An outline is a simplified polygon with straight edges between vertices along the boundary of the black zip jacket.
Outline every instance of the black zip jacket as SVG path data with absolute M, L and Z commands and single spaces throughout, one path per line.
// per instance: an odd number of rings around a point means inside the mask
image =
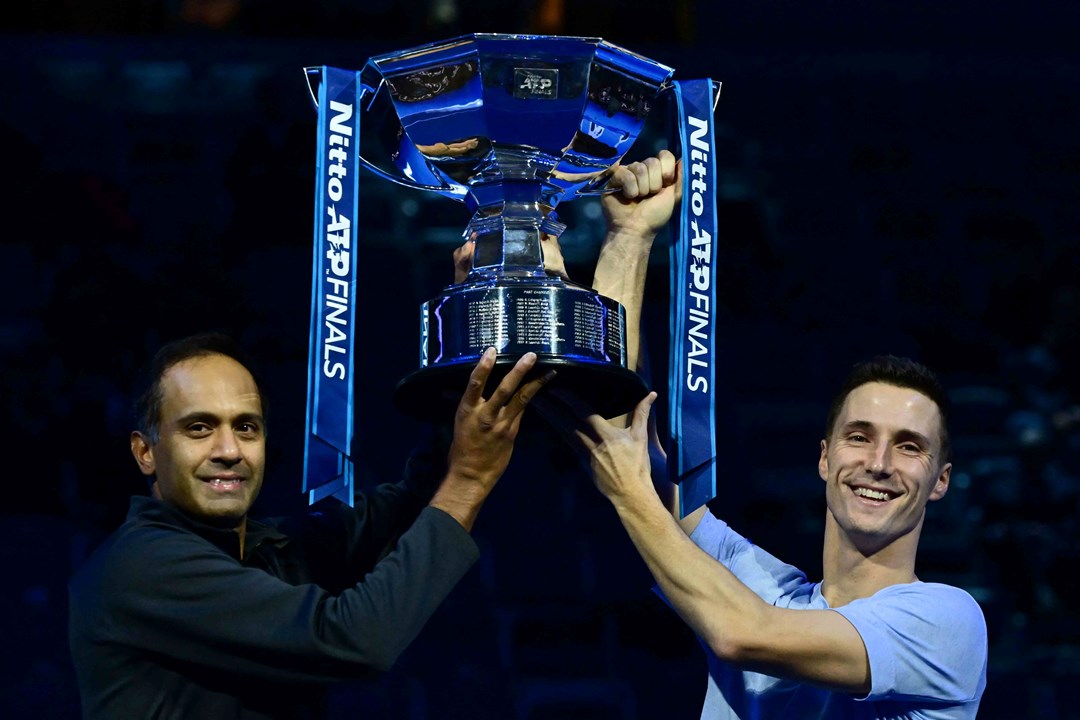
M 355 509 L 332 500 L 299 519 L 247 523 L 245 557 L 240 560 L 238 534 L 200 524 L 173 507 L 148 497 L 133 497 L 126 522 L 94 553 L 71 581 L 69 636 L 85 718 L 267 719 L 320 717 L 327 681 L 366 677 L 388 669 L 479 555 L 475 542 L 451 516 L 423 504 L 400 485 L 384 485 L 357 501 Z

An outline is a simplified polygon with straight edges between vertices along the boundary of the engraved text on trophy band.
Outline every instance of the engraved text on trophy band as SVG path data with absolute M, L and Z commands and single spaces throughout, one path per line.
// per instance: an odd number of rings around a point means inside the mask
M 574 304 L 574 344 L 580 348 L 600 356 L 604 351 L 604 309 L 595 303 L 579 303 Z
M 561 344 L 566 341 L 560 336 L 559 330 L 564 324 L 557 320 L 553 311 L 552 301 L 546 290 L 531 295 L 527 291 L 515 298 L 514 306 L 516 318 L 515 329 L 517 342 L 524 345 L 537 345 L 547 347 Z
M 502 352 L 516 353 L 531 350 L 544 354 L 564 355 L 613 362 L 625 362 L 623 351 L 624 336 L 623 319 L 619 306 L 589 291 L 561 288 L 517 286 L 489 289 L 460 296 L 449 295 L 425 305 L 421 332 L 436 364 L 442 359 L 475 359 L 486 347 L 493 346 Z
M 501 297 L 494 295 L 480 300 L 474 300 L 468 303 L 468 345 L 474 348 L 484 348 L 492 346 L 500 349 L 506 346 L 508 331 L 509 319 L 505 311 Z

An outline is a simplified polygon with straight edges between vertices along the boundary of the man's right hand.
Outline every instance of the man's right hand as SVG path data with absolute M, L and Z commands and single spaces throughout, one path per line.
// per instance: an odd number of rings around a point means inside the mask
M 523 379 L 536 363 L 536 354 L 526 353 L 505 376 L 489 399 L 484 399 L 483 392 L 496 360 L 495 348 L 488 348 L 472 373 L 455 415 L 453 439 L 449 453 L 447 474 L 429 504 L 454 517 L 466 530 L 470 530 L 482 504 L 508 465 L 525 408 L 534 395 L 555 375 L 553 371 L 537 379 L 521 385 Z

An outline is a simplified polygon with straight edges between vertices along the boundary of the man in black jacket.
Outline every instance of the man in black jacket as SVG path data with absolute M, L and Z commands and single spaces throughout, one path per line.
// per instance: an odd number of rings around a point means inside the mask
M 389 668 L 477 557 L 478 549 L 469 534 L 479 509 L 508 464 L 524 407 L 550 376 L 518 386 L 535 363 L 535 355 L 525 355 L 486 401 L 482 394 L 496 356 L 490 348 L 478 363 L 457 409 L 447 469 L 433 493 L 406 482 L 379 487 L 350 508 L 335 502 L 297 521 L 261 523 L 247 517 L 264 478 L 265 406 L 259 385 L 235 345 L 221 336 L 204 334 L 166 345 L 154 360 L 151 386 L 142 400 L 140 429 L 131 434 L 131 450 L 141 471 L 151 479 L 151 497 L 133 497 L 127 520 L 94 554 L 71 581 L 70 641 L 86 718 L 317 718 L 327 681 L 360 677 Z

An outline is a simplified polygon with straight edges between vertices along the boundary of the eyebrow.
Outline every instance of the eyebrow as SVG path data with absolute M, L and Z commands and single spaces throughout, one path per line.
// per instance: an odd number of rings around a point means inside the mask
M 849 432 L 858 430 L 865 431 L 869 431 L 874 429 L 874 427 L 869 421 L 854 420 L 856 421 L 850 421 L 846 423 L 840 428 L 840 432 Z
M 209 424 L 216 424 L 221 422 L 221 418 L 213 413 L 202 411 L 197 411 L 187 414 L 177 419 L 176 425 L 182 427 L 194 422 L 205 422 Z M 261 425 L 263 422 L 263 418 L 259 413 L 246 412 L 238 415 L 231 420 L 235 423 L 250 422 L 254 422 Z
M 906 429 L 901 429 L 896 435 L 897 440 L 901 442 L 910 441 L 914 441 L 915 442 L 928 451 L 931 447 L 930 439 L 922 434 L 912 430 Z
M 895 439 L 900 442 L 913 441 L 919 444 L 928 450 L 931 446 L 930 440 L 924 435 L 916 431 L 909 429 L 901 429 L 895 434 Z M 876 429 L 871 422 L 863 420 L 855 420 L 847 423 L 841 428 L 841 432 L 862 431 L 868 432 Z

